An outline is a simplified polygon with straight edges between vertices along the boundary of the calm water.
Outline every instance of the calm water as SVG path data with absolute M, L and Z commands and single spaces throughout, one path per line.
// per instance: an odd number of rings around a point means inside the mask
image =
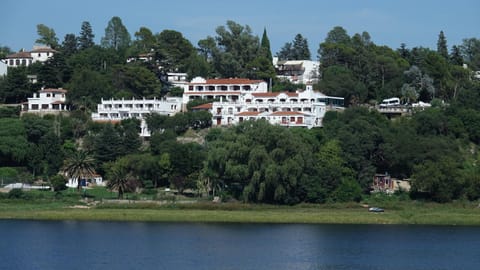
M 150 223 L 88 222 L 0 221 L 0 269 L 202 269 L 330 269 L 402 269 L 480 269 L 480 227 L 389 226 L 373 225 L 278 225 L 256 224 L 196 224 Z

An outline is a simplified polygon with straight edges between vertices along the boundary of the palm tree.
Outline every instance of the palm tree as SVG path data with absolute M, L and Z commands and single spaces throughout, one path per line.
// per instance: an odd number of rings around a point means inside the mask
M 94 158 L 89 155 L 84 151 L 80 150 L 74 152 L 64 161 L 63 170 L 68 176 L 74 180 L 77 180 L 77 189 L 80 190 L 81 186 L 81 180 L 92 176 L 96 173 L 94 167 L 95 162 Z
M 108 181 L 107 187 L 112 190 L 117 190 L 118 194 L 118 199 L 122 199 L 125 192 L 131 189 L 137 179 L 133 174 L 124 167 L 118 164 L 114 164 L 107 173 Z

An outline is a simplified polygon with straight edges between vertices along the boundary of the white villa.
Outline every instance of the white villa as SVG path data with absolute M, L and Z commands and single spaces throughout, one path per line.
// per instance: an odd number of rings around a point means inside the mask
M 186 105 L 189 101 L 197 99 L 220 99 L 234 102 L 240 99 L 240 96 L 249 93 L 264 93 L 268 92 L 268 84 L 262 80 L 255 80 L 234 78 L 224 79 L 205 79 L 201 77 L 196 77 L 189 83 L 184 86 L 183 103 Z
M 171 116 L 182 110 L 182 98 L 176 97 L 168 97 L 160 99 L 155 98 L 151 99 L 114 99 L 106 100 L 102 99 L 100 104 L 97 105 L 97 113 L 92 113 L 92 120 L 100 122 L 118 122 L 124 119 L 133 118 L 141 119 L 141 130 L 140 135 L 146 137 L 150 136 L 150 132 L 144 120 L 146 116 L 152 113 L 157 113 L 163 115 Z
M 39 46 L 34 46 L 33 50 L 29 52 L 27 51 L 23 51 L 13 54 L 7 55 L 3 61 L 7 64 L 8 67 L 28 66 L 36 62 L 45 62 L 54 55 L 57 51 L 49 47 Z
M 320 63 L 319 61 L 303 60 L 278 60 L 278 57 L 274 57 L 273 62 L 276 72 L 278 78 L 289 81 L 295 84 L 309 84 L 318 82 L 319 76 L 319 69 Z
M 48 89 L 43 89 L 33 94 L 33 97 L 29 98 L 27 103 L 23 105 L 23 112 L 42 114 L 55 114 L 65 112 L 69 110 L 68 106 L 66 104 L 66 96 L 67 90 L 61 88 L 55 89 L 50 88 Z
M 261 119 L 266 120 L 272 124 L 290 127 L 303 127 L 310 128 L 322 126 L 322 120 L 327 110 L 343 110 L 343 98 L 327 96 L 319 92 L 313 90 L 312 85 L 307 85 L 307 89 L 294 92 L 257 92 L 241 94 L 237 100 L 222 100 L 215 102 L 208 106 L 206 105 L 196 107 L 193 109 L 207 109 L 212 113 L 213 117 L 212 122 L 214 126 L 225 126 L 237 124 L 247 120 L 257 120 Z

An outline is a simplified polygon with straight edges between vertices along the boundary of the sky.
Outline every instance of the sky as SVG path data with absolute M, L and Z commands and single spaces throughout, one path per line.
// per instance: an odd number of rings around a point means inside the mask
M 242 25 L 249 25 L 255 35 L 262 36 L 263 30 L 267 30 L 273 54 L 277 53 L 287 42 L 292 42 L 298 32 L 308 40 L 312 58 L 316 58 L 319 45 L 334 26 L 343 26 L 352 37 L 355 33 L 368 32 L 375 44 L 388 46 L 394 49 L 399 48 L 402 42 L 409 48 L 420 46 L 435 49 L 439 31 L 444 31 L 449 47 L 461 44 L 464 38 L 480 38 L 480 0 L 458 0 L 454 1 L 438 0 L 305 0 L 222 0 L 218 1 L 210 0 L 88 0 L 2 0 L 0 22 L 0 46 L 6 46 L 15 51 L 22 49 L 31 50 L 38 36 L 35 25 L 42 24 L 54 29 L 61 43 L 66 34 L 73 33 L 78 35 L 83 21 L 89 21 L 94 32 L 96 44 L 100 42 L 109 20 L 115 16 L 120 17 L 134 40 L 134 34 L 142 26 L 149 28 L 155 34 L 167 29 L 181 32 L 195 47 L 200 39 L 216 35 L 215 30 L 218 26 L 225 25 L 228 19 Z

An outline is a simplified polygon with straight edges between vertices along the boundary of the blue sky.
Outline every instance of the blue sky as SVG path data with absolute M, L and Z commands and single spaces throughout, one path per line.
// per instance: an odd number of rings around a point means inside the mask
M 0 5 L 2 12 L 0 19 L 0 46 L 7 46 L 16 51 L 22 48 L 31 49 L 38 36 L 36 32 L 36 25 L 42 23 L 54 29 L 61 42 L 67 33 L 79 34 L 82 21 L 90 21 L 97 44 L 103 35 L 108 22 L 114 16 L 119 16 L 132 36 L 142 25 L 156 33 L 169 29 L 179 31 L 196 46 L 198 41 L 208 36 L 215 36 L 215 28 L 225 24 L 227 20 L 232 20 L 242 25 L 250 25 L 254 34 L 261 36 L 265 26 L 271 43 L 271 47 L 274 54 L 287 42 L 291 41 L 298 32 L 308 39 L 311 53 L 315 57 L 319 45 L 325 38 L 329 30 L 338 25 L 344 27 L 350 35 L 367 31 L 376 44 L 398 48 L 403 41 L 410 48 L 417 46 L 436 48 L 436 43 L 440 30 L 444 30 L 449 48 L 456 44 L 461 44 L 463 38 L 480 37 L 480 0 L 459 0 L 453 1 L 431 0 L 332 0 L 328 1 L 318 0 L 242 0 L 238 1 L 190 0 L 114 0 L 80 0 L 76 1 L 64 0 L 3 0 Z

